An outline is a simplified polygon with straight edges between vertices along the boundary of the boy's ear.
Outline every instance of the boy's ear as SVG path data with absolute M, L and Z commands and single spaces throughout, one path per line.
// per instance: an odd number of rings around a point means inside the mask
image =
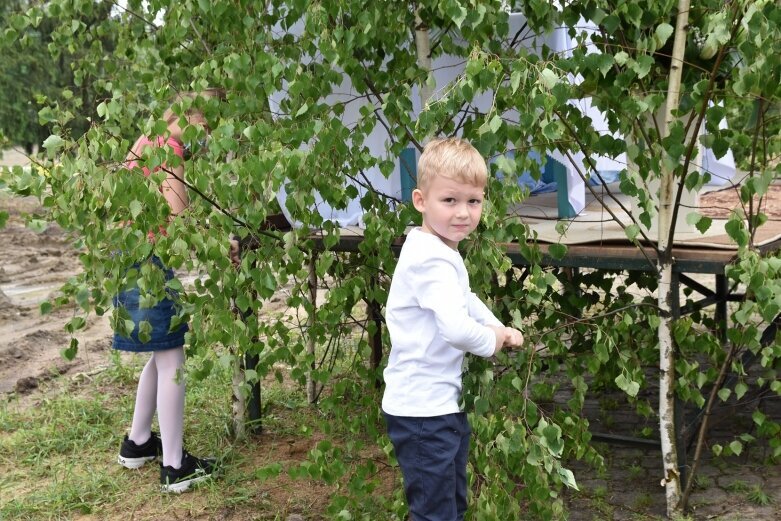
M 421 190 L 416 188 L 412 192 L 412 199 L 413 205 L 419 212 L 423 213 L 425 208 L 424 200 L 424 196 Z

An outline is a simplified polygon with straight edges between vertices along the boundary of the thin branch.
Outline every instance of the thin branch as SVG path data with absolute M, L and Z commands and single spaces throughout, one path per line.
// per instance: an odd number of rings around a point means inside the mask
M 763 115 L 763 103 L 760 99 L 758 114 L 757 123 L 752 142 L 752 148 L 750 174 L 752 177 L 756 169 L 756 160 L 757 144 L 759 137 L 760 128 L 762 128 Z M 750 233 L 750 244 L 754 243 L 756 231 L 756 227 L 752 226 L 753 207 L 752 209 L 753 201 L 753 194 L 749 200 L 749 210 L 747 214 Z M 739 199 L 745 213 L 746 210 L 744 205 L 742 199 Z
M 721 366 L 719 374 L 711 390 L 705 409 L 703 419 L 700 425 L 696 447 L 689 478 L 682 496 L 681 503 L 683 509 L 685 510 L 694 484 L 694 477 L 699 465 L 711 414 L 719 390 L 726 377 L 727 370 L 731 365 L 735 355 L 736 351 L 735 345 L 731 343 L 729 352 Z
M 410 141 L 421 153 L 424 147 L 420 144 L 406 125 L 401 125 L 405 133 Z M 365 78 L 365 82 L 376 98 L 379 103 L 382 103 L 382 98 L 377 88 L 373 82 L 369 78 Z
M 221 213 L 230 218 L 235 224 L 248 229 L 254 233 L 258 233 L 274 239 L 279 242 L 283 241 L 281 236 L 267 230 L 251 230 L 250 226 L 244 221 L 240 219 L 221 206 L 214 200 L 208 196 L 195 186 L 187 181 L 165 166 L 161 166 L 160 169 L 175 179 L 179 181 Z M 130 153 L 137 159 L 143 159 L 140 155 L 131 151 Z
M 212 51 L 203 37 L 196 27 L 191 17 L 190 22 L 190 26 L 195 33 L 198 38 L 201 42 L 206 52 L 207 56 L 211 56 L 213 54 Z

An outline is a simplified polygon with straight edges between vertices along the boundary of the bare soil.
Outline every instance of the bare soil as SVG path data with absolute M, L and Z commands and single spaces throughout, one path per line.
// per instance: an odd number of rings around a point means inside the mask
M 727 218 L 731 212 L 736 211 L 740 213 L 747 213 L 748 208 L 743 208 L 736 188 L 726 188 L 721 190 L 707 193 L 700 197 L 700 212 L 704 215 L 713 218 Z M 769 219 L 777 220 L 781 220 L 781 185 L 771 185 L 768 190 L 767 194 L 761 199 L 755 197 L 753 203 L 753 207 L 754 213 L 758 209 L 767 215 Z
M 41 382 L 58 375 L 93 371 L 107 364 L 111 331 L 107 317 L 89 317 L 86 329 L 77 335 L 80 345 L 79 355 L 71 362 L 61 357 L 61 351 L 69 346 L 70 338 L 63 327 L 74 315 L 74 309 L 57 309 L 46 315 L 41 315 L 39 306 L 42 302 L 55 297 L 62 284 L 81 270 L 77 252 L 61 229 L 54 224 L 40 234 L 24 226 L 24 215 L 39 211 L 37 203 L 33 198 L 14 198 L 3 195 L 0 199 L 0 209 L 11 214 L 5 228 L 0 229 L 0 393 L 14 392 L 25 394 L 38 387 Z

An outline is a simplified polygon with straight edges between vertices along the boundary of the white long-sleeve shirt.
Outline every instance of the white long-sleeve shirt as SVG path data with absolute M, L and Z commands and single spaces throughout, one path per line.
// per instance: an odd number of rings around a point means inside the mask
M 460 254 L 446 245 L 438 237 L 415 228 L 409 233 L 403 246 L 393 277 L 386 307 L 386 321 L 392 344 L 388 365 L 383 374 L 386 386 L 382 402 L 382 411 L 395 416 L 430 417 L 458 412 L 462 385 L 461 375 L 464 356 L 466 351 L 487 358 L 495 352 L 495 333 L 485 325 L 502 326 L 500 322 L 470 289 L 467 271 Z

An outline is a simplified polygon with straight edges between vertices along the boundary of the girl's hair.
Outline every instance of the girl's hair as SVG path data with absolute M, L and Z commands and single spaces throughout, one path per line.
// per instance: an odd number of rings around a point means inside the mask
M 226 96 L 225 90 L 221 88 L 210 88 L 200 91 L 188 91 L 177 93 L 172 100 L 171 103 L 164 113 L 162 119 L 169 123 L 178 119 L 180 116 L 175 113 L 174 108 L 176 105 L 180 104 L 185 100 L 193 100 L 200 98 L 207 100 L 212 98 L 216 98 L 220 100 L 224 100 Z M 191 105 L 183 115 L 188 116 L 202 113 L 200 109 Z
M 425 189 L 435 176 L 440 176 L 460 182 L 476 186 L 484 186 L 487 181 L 487 167 L 484 159 L 480 154 L 468 141 L 456 137 L 431 140 L 425 147 L 418 163 L 418 169 L 417 182 L 418 188 Z

